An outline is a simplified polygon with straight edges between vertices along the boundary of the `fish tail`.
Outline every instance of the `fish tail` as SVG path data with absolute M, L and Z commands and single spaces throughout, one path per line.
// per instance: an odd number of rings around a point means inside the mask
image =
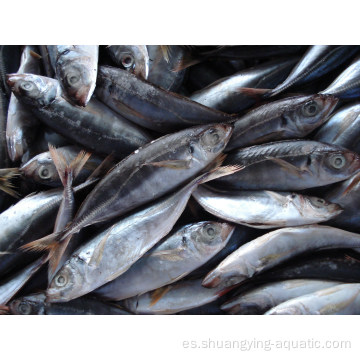
M 78 176 L 84 166 L 91 156 L 91 153 L 90 153 L 83 150 L 79 152 L 79 153 L 76 157 L 70 164 L 68 168 L 68 170 L 70 170 L 72 171 L 74 175 L 74 179 Z
M 87 180 L 88 181 L 102 176 L 111 171 L 114 166 L 114 156 L 113 154 L 109 154 L 101 163 L 90 175 Z
M 66 171 L 68 166 L 67 162 L 61 151 L 57 150 L 53 145 L 49 144 L 48 143 L 49 150 L 51 157 L 53 160 L 61 181 L 64 187 L 66 187 L 67 182 L 66 175 L 67 171 Z
M 0 189 L 11 196 L 16 197 L 14 198 L 19 198 L 19 196 L 18 192 L 14 190 L 14 184 L 10 181 L 13 179 L 18 176 L 20 176 L 20 173 L 18 168 L 8 168 L 6 169 L 0 169 Z
M 172 70 L 174 72 L 178 72 L 183 70 L 191 66 L 201 63 L 203 60 L 203 58 L 201 57 L 194 57 L 192 54 L 188 53 L 189 54 L 185 54 L 181 60 L 176 64 Z
M 53 246 L 49 252 L 48 257 L 49 261 L 48 276 L 49 283 L 51 282 L 54 276 L 59 268 L 62 264 L 62 260 L 64 257 L 65 252 L 70 241 L 72 237 L 72 235 L 70 235 L 66 237 L 64 241 L 60 242 L 58 242 Z
M 21 250 L 28 251 L 51 251 L 61 239 L 62 233 L 57 232 L 59 233 L 53 233 L 42 238 L 31 242 L 24 245 L 20 247 Z

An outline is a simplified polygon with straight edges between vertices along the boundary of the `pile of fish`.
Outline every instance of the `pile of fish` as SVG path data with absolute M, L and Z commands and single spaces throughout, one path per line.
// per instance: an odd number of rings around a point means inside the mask
M 360 46 L 126 46 L 28 45 L 24 46 L 0 46 L 0 111 L 0 314 L 360 314 Z

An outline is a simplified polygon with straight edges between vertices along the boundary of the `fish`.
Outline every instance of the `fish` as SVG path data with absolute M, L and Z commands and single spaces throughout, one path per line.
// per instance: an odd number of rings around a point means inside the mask
M 264 313 L 274 307 L 288 300 L 323 289 L 329 288 L 333 286 L 341 284 L 340 282 L 324 280 L 294 279 L 293 280 L 277 281 L 269 283 L 259 286 L 252 290 L 242 293 L 221 305 L 221 309 L 230 314 L 247 315 L 259 315 Z
M 328 87 L 320 92 L 320 94 L 330 94 L 335 96 L 341 99 L 355 99 L 359 97 L 360 93 L 360 57 L 357 57 Z
M 146 314 L 163 315 L 173 314 L 211 303 L 225 294 L 229 290 L 225 289 L 208 289 L 201 286 L 201 280 L 191 280 L 180 282 L 137 296 L 124 300 L 124 306 L 130 311 L 136 314 Z
M 326 123 L 321 126 L 312 138 L 317 141 L 341 146 L 355 152 L 360 153 L 360 133 L 359 129 L 360 119 L 360 102 L 356 102 L 344 106 L 331 116 Z
M 322 249 L 341 248 L 355 248 L 360 247 L 360 235 L 332 227 L 321 225 L 304 225 L 306 226 L 289 227 L 272 231 L 247 243 L 231 254 L 225 259 L 213 270 L 205 277 L 202 284 L 206 287 L 229 286 L 242 283 L 243 281 L 252 277 L 283 262 L 300 254 Z
M 298 63 L 293 69 L 287 78 L 282 83 L 278 85 L 272 90 L 265 95 L 270 96 L 275 96 L 295 85 L 300 85 L 314 80 L 325 75 L 338 67 L 344 63 L 360 50 L 357 46 L 344 46 L 322 45 L 315 45 L 310 46 Z
M 14 94 L 11 94 L 7 116 L 6 133 L 7 148 L 10 158 L 13 162 L 19 160 L 28 149 L 32 142 L 34 142 L 39 124 L 39 120 L 35 117 L 27 107 L 18 100 Z M 24 47 L 21 58 L 21 63 L 17 73 L 25 73 L 40 74 L 40 56 L 36 52 L 36 47 L 28 45 Z
M 63 241 L 85 227 L 93 224 L 110 220 L 158 198 L 168 193 L 189 180 L 217 159 L 226 145 L 232 133 L 232 126 L 228 124 L 218 124 L 189 128 L 173 134 L 166 135 L 140 148 L 120 162 L 105 176 L 87 197 L 82 204 L 71 224 L 60 234 L 54 234 L 27 245 L 28 249 L 36 249 L 38 245 L 51 243 L 55 241 Z
M 224 187 L 228 189 L 251 190 L 296 191 L 327 185 L 345 180 L 357 173 L 360 168 L 360 158 L 358 154 L 338 146 L 309 140 L 286 140 L 238 149 L 230 153 L 225 160 L 226 165 L 234 164 L 245 165 L 245 169 L 237 174 L 234 174 L 222 179 L 217 179 L 214 183 L 215 188 Z
M 282 99 L 258 107 L 241 117 L 234 120 L 234 131 L 225 151 L 230 151 L 235 149 L 277 140 L 296 139 L 306 136 L 326 121 L 329 115 L 335 107 L 338 101 L 335 97 L 331 96 L 317 95 L 311 95 L 307 96 L 299 96 Z
M 161 241 L 161 243 L 149 251 L 128 270 L 122 275 L 98 289 L 93 293 L 107 299 L 117 301 L 151 291 L 179 280 L 195 269 L 204 264 L 225 246 L 233 233 L 235 226 L 227 223 L 223 223 L 212 221 L 205 221 L 184 226 L 176 232 L 169 235 Z
M 250 191 L 220 191 L 204 186 L 200 186 L 193 192 L 193 196 L 200 205 L 208 212 L 224 220 L 251 227 L 263 229 L 312 224 L 327 221 L 339 215 L 343 211 L 342 207 L 335 203 L 328 202 L 321 198 L 288 192 L 277 192 L 266 190 Z
M 97 97 L 113 110 L 126 118 L 143 127 L 162 133 L 168 133 L 188 127 L 196 125 L 225 122 L 231 119 L 231 115 L 206 107 L 183 96 L 165 90 L 137 77 L 133 74 L 121 69 L 107 66 L 99 66 L 97 85 L 95 93 Z
M 116 304 L 111 304 L 92 298 L 84 297 L 65 303 L 46 303 L 46 297 L 45 293 L 41 292 L 21 297 L 13 300 L 9 304 L 10 313 L 14 315 L 127 315 L 131 313 Z
M 10 74 L 8 77 L 8 82 L 13 92 L 18 99 L 30 108 L 35 115 L 43 122 L 55 131 L 71 141 L 83 146 L 88 150 L 92 150 L 99 154 L 103 154 L 107 155 L 113 153 L 117 156 L 122 157 L 127 155 L 141 146 L 152 140 L 151 136 L 134 124 L 118 115 L 99 101 L 93 98 L 85 108 L 72 105 L 63 98 L 59 83 L 57 80 L 41 76 L 29 74 Z
M 12 276 L 0 285 L 0 305 L 6 305 L 16 294 L 24 285 L 31 277 L 35 272 L 37 272 L 44 263 L 46 259 L 46 255 L 42 257 Z
M 295 298 L 282 303 L 274 307 L 265 313 L 265 315 L 351 315 L 349 314 L 355 315 L 360 314 L 360 284 L 354 283 L 356 284 L 342 284 L 320 290 L 301 296 Z
M 0 275 L 10 271 L 19 263 L 24 263 L 29 258 L 29 254 L 18 250 L 21 246 L 48 234 L 52 231 L 55 223 L 57 213 L 62 199 L 62 189 L 52 189 L 50 190 L 30 194 L 19 201 L 0 214 L 0 226 L 2 230 L 0 236 Z M 77 186 L 74 190 L 76 194 L 85 191 L 91 186 L 91 181 Z
M 190 96 L 190 99 L 209 107 L 228 113 L 238 113 L 256 103 L 256 99 L 252 96 L 248 96 L 242 91 L 242 88 L 272 88 L 285 78 L 296 62 L 299 58 L 289 58 L 291 59 L 278 60 L 272 61 L 242 70 L 232 75 L 219 79 L 202 89 L 197 91 Z
M 27 178 L 37 183 L 55 187 L 61 186 L 61 181 L 52 158 L 49 151 L 46 151 L 35 156 L 20 167 L 19 171 Z M 78 177 L 74 180 L 74 184 L 78 184 L 84 182 L 102 161 L 102 157 L 92 154 L 91 158 L 87 162 L 84 166 L 83 170 L 79 173 Z M 68 162 L 71 162 L 77 155 L 81 151 L 80 147 L 71 145 L 73 146 L 66 146 L 58 148 L 57 149 Z
M 223 176 L 234 171 L 238 171 L 239 167 L 221 168 L 201 175 L 180 190 L 143 208 L 122 219 L 92 238 L 75 251 L 53 279 L 47 291 L 47 298 L 49 302 L 65 302 L 86 294 L 122 275 L 126 271 L 151 248 L 169 233 L 182 213 L 192 192 L 199 183 L 209 180 L 215 176 Z
M 21 47 L 17 45 L 0 45 L 0 92 L 3 93 L 7 100 L 9 99 L 11 92 L 6 82 L 6 74 L 13 72 L 16 72 L 20 65 L 21 51 Z
M 80 106 L 86 107 L 95 89 L 98 66 L 98 61 L 99 47 L 94 45 L 58 45 L 56 48 L 56 63 L 55 67 L 56 75 L 63 90 L 69 100 Z
M 356 257 L 348 255 L 346 252 L 338 250 L 321 250 L 321 251 L 305 255 L 290 259 L 279 265 L 252 278 L 255 283 L 263 283 L 271 281 L 306 278 L 307 279 L 320 279 L 344 282 L 360 282 L 360 262 Z
M 113 45 L 106 48 L 110 55 L 112 60 L 119 66 L 128 71 L 146 80 L 148 78 L 149 70 L 149 56 L 147 48 L 145 45 Z
M 177 46 L 171 45 L 172 46 L 151 45 L 147 45 L 147 48 L 149 56 L 149 72 L 147 80 L 151 83 L 160 87 L 165 90 L 177 92 L 183 83 L 186 74 L 186 70 L 178 71 L 176 72 L 172 70 L 181 62 L 186 52 L 181 46 Z M 164 53 L 164 47 L 165 49 L 166 57 Z

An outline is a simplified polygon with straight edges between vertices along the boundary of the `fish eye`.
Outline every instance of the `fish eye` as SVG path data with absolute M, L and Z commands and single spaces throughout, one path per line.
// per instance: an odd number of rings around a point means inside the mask
M 182 238 L 182 244 L 186 245 L 185 244 L 187 243 L 187 239 L 184 235 Z
M 207 224 L 204 229 L 204 232 L 206 236 L 212 238 L 216 236 L 217 231 L 216 227 L 212 224 Z
M 128 54 L 124 55 L 121 59 L 121 64 L 126 68 L 130 68 L 132 67 L 134 63 L 134 59 L 132 55 Z
M 20 314 L 27 315 L 29 315 L 31 312 L 31 308 L 30 304 L 29 304 L 25 302 L 21 302 L 18 306 L 18 310 Z
M 215 234 L 215 230 L 211 227 L 208 227 L 206 231 L 209 236 L 213 236 Z
M 67 283 L 67 277 L 63 275 L 58 275 L 55 279 L 55 285 L 59 287 L 62 287 L 66 285 Z
M 331 166 L 335 168 L 335 169 L 339 169 L 343 168 L 346 163 L 346 160 L 344 156 L 342 155 L 335 155 L 330 158 L 330 162 Z
M 302 107 L 302 112 L 304 116 L 310 117 L 314 116 L 319 113 L 320 108 L 318 104 L 314 101 L 311 101 L 307 103 Z
M 325 204 L 325 200 L 320 198 L 319 198 L 315 201 L 317 201 L 317 203 L 321 204 Z
M 214 146 L 218 144 L 220 140 L 220 136 L 215 129 L 212 129 L 204 134 L 202 138 L 205 146 Z
M 68 74 L 66 78 L 67 82 L 69 86 L 73 86 L 77 84 L 80 80 L 80 76 L 77 74 L 71 73 L 73 74 Z
M 50 172 L 48 168 L 44 166 L 41 166 L 39 170 L 39 174 L 40 178 L 46 180 L 44 179 L 48 179 L 52 176 L 50 176 Z
M 28 81 L 23 81 L 20 85 L 21 89 L 27 92 L 31 91 L 35 86 L 32 82 Z
M 189 151 L 192 155 L 194 153 L 195 149 L 193 145 L 190 145 L 189 147 Z

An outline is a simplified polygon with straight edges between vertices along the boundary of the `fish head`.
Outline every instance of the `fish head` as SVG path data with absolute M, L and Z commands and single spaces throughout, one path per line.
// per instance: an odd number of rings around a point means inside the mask
M 344 210 L 339 204 L 329 202 L 321 198 L 313 196 L 304 196 L 300 195 L 303 206 L 301 213 L 302 213 L 311 218 L 323 219 L 324 221 L 334 217 L 340 214 Z
M 320 177 L 330 176 L 333 178 L 338 178 L 338 181 L 344 180 L 359 172 L 360 170 L 360 155 L 354 152 L 347 150 L 343 148 L 339 148 L 339 150 L 325 151 L 322 155 L 322 162 Z
M 236 226 L 228 223 L 223 223 L 212 221 L 206 221 L 193 225 L 196 227 L 192 233 L 191 237 L 195 246 L 200 253 L 204 254 L 208 254 L 220 251 L 227 243 L 231 236 Z
M 220 286 L 226 288 L 239 284 L 247 278 L 246 276 L 242 275 L 235 269 L 232 270 L 228 268 L 226 271 L 222 271 L 221 264 L 219 266 L 206 275 L 202 282 L 202 286 L 209 288 L 214 288 Z
M 54 163 L 49 153 L 44 153 L 38 155 L 31 159 L 20 168 L 20 172 L 26 177 L 31 179 L 37 183 L 53 186 L 60 186 L 61 182 L 57 171 Z
M 62 87 L 69 100 L 80 106 L 86 106 L 90 99 L 95 88 L 97 69 L 92 66 L 92 59 L 87 56 L 71 56 L 72 52 L 68 53 L 66 51 L 59 55 L 56 67 L 56 73 Z
M 149 57 L 146 46 L 128 45 L 121 46 L 116 46 L 116 51 L 112 54 L 116 58 L 116 62 L 120 65 L 126 70 L 144 79 L 147 79 L 149 71 Z
M 317 95 L 313 95 L 299 98 L 299 102 L 290 116 L 294 117 L 293 118 L 295 127 L 302 133 L 305 135 L 309 133 L 319 126 L 323 124 L 334 109 L 338 102 L 337 98 L 331 95 L 315 94 Z
M 41 315 L 45 314 L 45 303 L 46 297 L 44 293 L 38 293 L 40 294 L 35 294 L 27 296 L 22 297 L 14 300 L 10 302 L 9 306 L 10 308 L 10 312 L 15 315 Z
M 232 134 L 233 130 L 233 124 L 223 124 L 215 124 L 207 127 L 203 131 L 203 127 L 199 127 L 200 132 L 198 133 L 192 138 L 190 146 L 193 157 L 203 161 L 208 161 L 216 158 L 220 154 L 227 144 Z
M 26 104 L 37 108 L 46 106 L 53 102 L 58 94 L 59 86 L 57 80 L 49 78 L 42 76 L 30 74 L 8 74 L 7 77 L 7 83 L 17 98 L 22 102 Z
M 81 260 L 76 257 L 73 257 L 69 260 L 68 260 L 56 275 L 51 282 L 47 290 L 46 296 L 47 302 L 65 302 L 73 299 L 79 297 L 78 293 L 82 290 L 82 286 L 86 284 L 84 275 L 82 271 Z M 78 263 L 80 260 L 80 264 Z

